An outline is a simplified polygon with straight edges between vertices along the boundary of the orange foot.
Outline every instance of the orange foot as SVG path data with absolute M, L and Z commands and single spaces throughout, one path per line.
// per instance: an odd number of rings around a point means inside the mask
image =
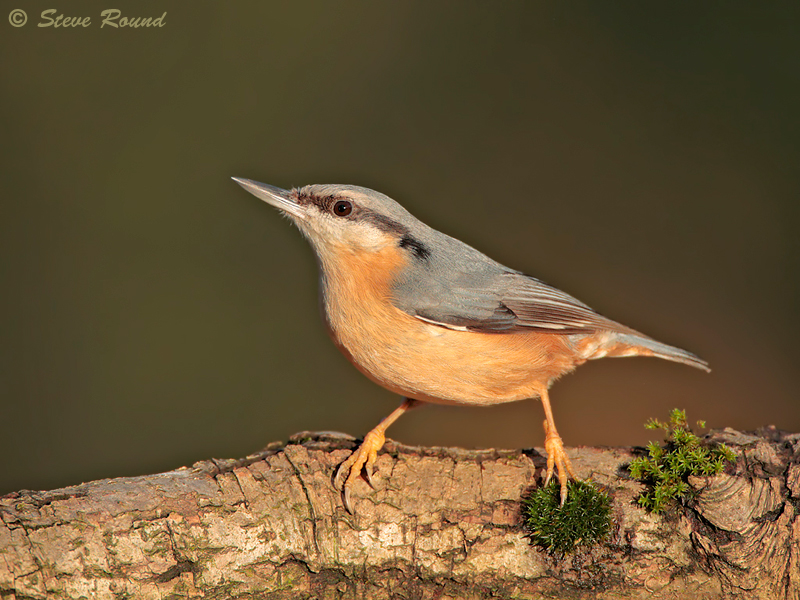
M 545 449 L 547 453 L 547 469 L 544 485 L 547 486 L 551 479 L 556 469 L 560 486 L 561 506 L 563 506 L 567 497 L 567 485 L 569 477 L 577 479 L 572 467 L 570 460 L 565 451 L 562 440 L 555 429 L 546 420 L 544 423 L 545 434 Z
M 353 514 L 353 510 L 349 490 L 363 469 L 366 473 L 368 483 L 374 488 L 373 480 L 374 468 L 378 452 L 385 442 L 385 434 L 380 426 L 366 434 L 360 447 L 340 465 L 334 479 L 334 486 L 343 493 L 344 506 L 349 513 Z

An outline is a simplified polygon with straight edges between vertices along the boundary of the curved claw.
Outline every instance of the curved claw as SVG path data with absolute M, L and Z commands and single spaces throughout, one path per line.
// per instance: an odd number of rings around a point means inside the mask
M 366 476 L 366 480 L 372 489 L 375 489 L 375 484 L 374 480 L 375 470 L 374 466 L 377 458 L 377 453 L 369 456 L 366 463 L 364 467 L 364 471 Z
M 544 486 L 549 483 L 555 471 L 559 480 L 560 488 L 560 505 L 563 506 L 567 497 L 567 486 L 569 478 L 578 479 L 572 467 L 571 462 L 564 449 L 563 442 L 555 429 L 550 427 L 546 420 L 544 426 L 546 434 L 545 439 L 545 449 L 547 453 L 547 468 Z
M 354 514 L 354 510 L 352 506 L 352 503 L 350 495 L 350 487 L 344 487 L 342 491 L 343 504 L 348 513 Z
M 336 473 L 334 478 L 333 484 L 336 490 L 343 491 L 343 482 L 342 480 L 344 475 L 347 471 L 350 465 L 350 459 L 355 453 L 347 459 L 341 463 L 337 469 Z
M 373 474 L 378 450 L 384 445 L 385 437 L 381 430 L 372 430 L 365 437 L 360 447 L 340 465 L 334 478 L 334 486 L 341 491 L 345 508 L 349 513 L 354 514 L 351 500 L 350 489 L 364 468 L 368 483 L 374 488 Z

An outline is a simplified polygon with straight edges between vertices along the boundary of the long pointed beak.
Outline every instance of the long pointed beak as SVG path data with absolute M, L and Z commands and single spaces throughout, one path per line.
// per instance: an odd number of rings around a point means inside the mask
M 258 198 L 296 218 L 305 219 L 305 214 L 301 206 L 293 199 L 290 191 L 266 184 L 244 178 L 232 177 L 233 180 L 246 190 Z

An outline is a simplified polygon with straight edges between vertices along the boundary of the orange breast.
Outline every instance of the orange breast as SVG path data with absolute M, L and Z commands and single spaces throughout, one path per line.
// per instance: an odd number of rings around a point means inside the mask
M 408 259 L 398 248 L 389 246 L 379 252 L 356 254 L 344 249 L 339 256 L 331 256 L 324 266 L 323 301 L 329 331 L 335 342 L 356 367 L 377 383 L 403 396 L 439 403 L 494 404 L 539 396 L 554 379 L 570 371 L 580 362 L 568 337 L 530 331 L 494 334 L 451 330 L 421 321 L 395 308 L 391 302 L 391 286 L 393 275 Z

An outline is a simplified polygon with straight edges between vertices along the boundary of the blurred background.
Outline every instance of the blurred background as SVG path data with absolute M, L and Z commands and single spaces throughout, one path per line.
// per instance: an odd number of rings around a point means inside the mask
M 237 175 L 284 187 L 314 183 L 351 183 L 382 190 L 430 225 L 467 242 L 501 262 L 562 288 L 612 318 L 706 358 L 712 374 L 653 359 L 603 360 L 586 365 L 556 384 L 551 394 L 557 424 L 567 445 L 639 445 L 657 436 L 642 424 L 677 407 L 715 427 L 800 429 L 800 315 L 800 109 L 800 4 L 736 4 L 388 2 L 313 3 L 122 1 L 113 5 L 126 17 L 166 17 L 161 29 L 100 28 L 102 1 L 60 3 L 54 15 L 92 17 L 89 28 L 38 27 L 46 2 L 3 0 L 0 73 L 0 492 L 57 487 L 93 479 L 164 471 L 211 457 L 240 457 L 301 430 L 338 430 L 362 436 L 401 401 L 368 381 L 342 357 L 327 337 L 318 314 L 316 265 L 309 246 L 289 223 L 229 179 Z M 411 444 L 514 448 L 543 445 L 541 405 L 530 400 L 489 409 L 430 406 L 410 413 L 390 430 L 389 437 Z M 7 17 L 14 8 L 27 11 L 27 24 L 14 28 Z

